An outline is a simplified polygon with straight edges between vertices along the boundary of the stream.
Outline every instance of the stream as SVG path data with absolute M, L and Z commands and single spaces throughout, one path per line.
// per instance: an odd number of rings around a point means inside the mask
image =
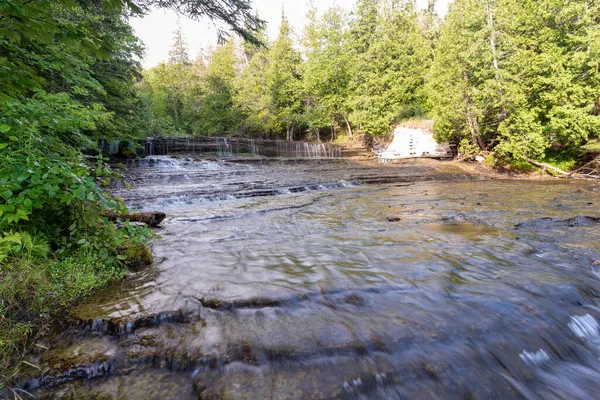
M 155 265 L 130 275 L 126 281 L 99 291 L 74 307 L 40 343 L 49 349 L 32 352 L 29 362 L 40 367 L 22 373 L 22 387 L 37 398 L 99 399 L 597 399 L 600 393 L 600 264 L 600 186 L 589 182 L 558 180 L 537 181 L 491 180 L 468 174 L 454 164 L 434 161 L 408 161 L 393 165 L 369 166 L 344 160 L 255 162 L 197 161 L 157 156 L 131 162 L 124 177 L 133 189 L 113 188 L 133 209 L 165 211 L 168 215 L 153 245 Z

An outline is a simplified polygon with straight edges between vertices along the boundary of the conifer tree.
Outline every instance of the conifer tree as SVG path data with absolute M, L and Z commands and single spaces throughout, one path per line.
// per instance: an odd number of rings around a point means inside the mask
M 224 44 L 216 48 L 211 55 L 206 75 L 203 79 L 206 92 L 200 101 L 200 106 L 192 118 L 192 125 L 194 134 L 214 136 L 225 136 L 236 132 L 240 125 L 242 117 L 240 111 L 234 104 L 235 89 L 234 82 L 237 73 L 239 62 L 233 40 L 229 40 Z
M 425 96 L 424 89 L 425 79 L 431 60 L 431 56 L 426 39 L 418 23 L 417 12 L 412 1 L 393 0 L 377 2 L 370 0 L 360 0 L 357 18 L 351 31 L 354 61 L 355 68 L 353 72 L 351 105 L 353 110 L 352 119 L 364 132 L 374 135 L 387 134 L 394 123 L 407 118 L 424 114 L 425 110 Z
M 307 18 L 308 22 L 304 34 L 304 45 L 306 59 L 304 65 L 304 83 L 307 123 L 317 135 L 320 128 L 330 126 L 337 118 L 341 119 L 346 126 L 351 137 L 352 130 L 348 120 L 349 110 L 348 100 L 349 94 L 350 66 L 350 58 L 346 50 L 348 33 L 346 20 L 348 15 L 339 7 L 334 7 L 328 10 L 322 17 L 318 18 L 316 8 L 313 4 Z
M 271 100 L 274 112 L 286 134 L 286 140 L 293 140 L 293 134 L 294 130 L 300 123 L 302 119 L 302 103 L 303 97 L 302 92 L 301 57 L 299 52 L 293 47 L 292 32 L 286 17 L 283 14 L 279 35 L 270 50 L 269 57 L 270 61 L 267 75 L 266 84 Z

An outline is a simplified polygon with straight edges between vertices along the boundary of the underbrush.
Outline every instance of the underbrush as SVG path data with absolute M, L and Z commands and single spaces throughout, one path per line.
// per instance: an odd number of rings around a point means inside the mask
M 9 232 L 0 235 L 0 394 L 4 385 L 11 385 L 10 377 L 19 366 L 19 359 L 26 351 L 35 335 L 51 316 L 64 309 L 76 300 L 109 283 L 122 279 L 129 270 L 129 266 L 147 264 L 152 261 L 145 243 L 151 234 L 149 230 L 143 230 L 125 224 L 125 229 L 118 229 L 107 223 L 102 228 L 103 232 L 113 237 L 108 243 L 104 234 L 89 238 L 90 243 L 97 241 L 104 242 L 113 261 L 109 263 L 94 246 L 81 247 L 71 252 L 63 251 L 61 256 L 52 251 L 48 240 L 41 236 L 33 236 L 26 232 Z M 131 236 L 129 230 L 134 231 Z
M 575 169 L 580 162 L 580 158 L 575 155 L 568 153 L 548 153 L 542 161 L 542 162 L 567 172 Z
M 95 145 L 73 128 L 62 128 L 58 116 L 51 127 L 44 127 L 45 134 L 41 134 L 40 120 L 23 120 L 12 127 L 0 124 L 0 396 L 15 383 L 11 379 L 22 362 L 22 357 L 50 318 L 70 305 L 76 300 L 109 283 L 123 278 L 130 268 L 151 262 L 151 255 L 146 245 L 153 234 L 148 228 L 135 226 L 119 220 L 115 223 L 102 216 L 108 211 L 119 214 L 128 212 L 123 204 L 103 190 L 103 185 L 119 176 L 106 164 L 107 159 L 102 156 L 86 157 L 78 149 Z

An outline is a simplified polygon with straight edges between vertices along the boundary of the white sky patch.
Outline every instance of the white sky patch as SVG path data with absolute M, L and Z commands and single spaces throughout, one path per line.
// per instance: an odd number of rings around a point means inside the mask
M 152 67 L 168 59 L 168 54 L 173 41 L 173 33 L 177 28 L 178 18 L 180 21 L 184 36 L 187 42 L 190 55 L 193 59 L 203 50 L 217 45 L 217 31 L 213 22 L 207 19 L 195 21 L 185 17 L 178 17 L 175 12 L 168 10 L 155 10 L 143 18 L 132 18 L 131 23 L 137 36 L 144 42 L 146 49 L 143 65 L 147 68 Z M 276 38 L 279 28 L 282 12 L 282 7 L 296 34 L 300 34 L 305 24 L 308 7 L 308 0 L 254 0 L 253 3 L 261 18 L 267 21 L 268 34 L 271 41 Z M 335 5 L 339 6 L 350 12 L 353 8 L 356 0 L 316 0 L 315 3 L 321 12 Z M 437 10 L 440 15 L 446 14 L 450 0 L 437 0 Z M 417 4 L 423 8 L 427 6 L 427 0 L 417 0 Z

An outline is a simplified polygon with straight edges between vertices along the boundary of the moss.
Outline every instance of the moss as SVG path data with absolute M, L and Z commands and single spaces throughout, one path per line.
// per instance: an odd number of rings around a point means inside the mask
M 497 166 L 497 162 L 496 158 L 494 154 L 489 154 L 488 156 L 487 154 L 485 161 L 487 165 L 493 168 Z
M 130 269 L 135 271 L 152 264 L 153 260 L 153 256 L 150 250 L 146 245 L 142 244 L 135 243 L 131 243 L 120 248 L 120 253 L 124 258 L 123 263 Z
M 526 161 L 521 159 L 512 159 L 509 164 L 510 170 L 523 173 L 536 171 L 535 170 L 538 168 Z

